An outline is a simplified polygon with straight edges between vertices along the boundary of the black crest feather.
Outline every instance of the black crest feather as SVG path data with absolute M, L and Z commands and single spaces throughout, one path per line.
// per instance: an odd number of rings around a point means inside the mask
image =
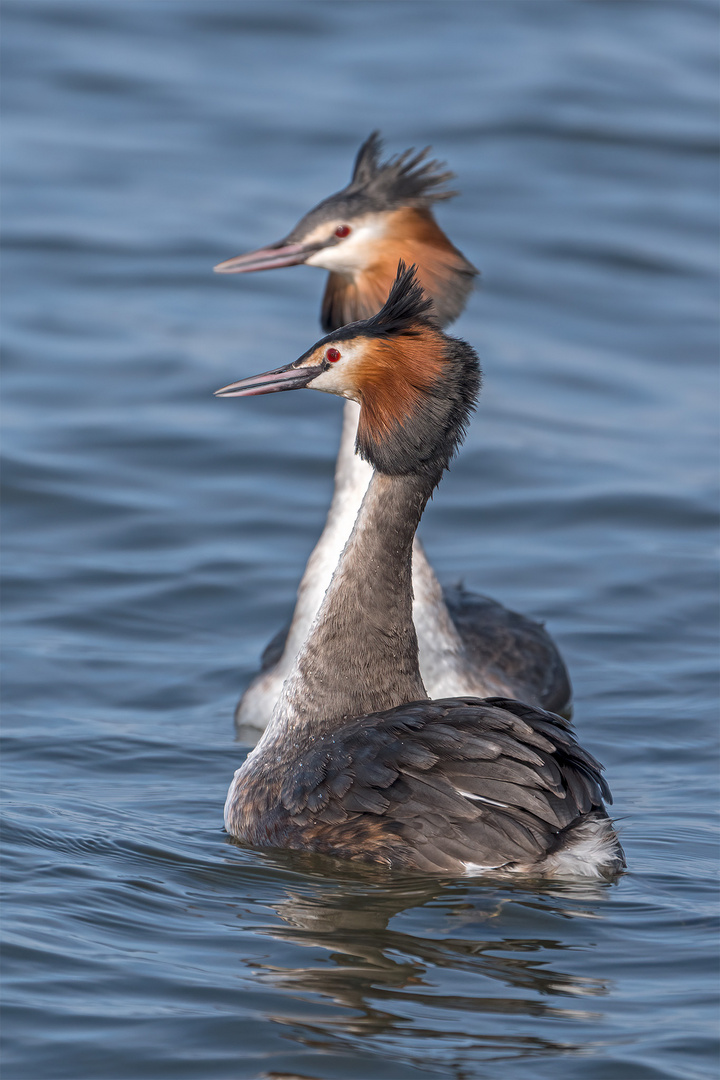
M 408 268 L 403 260 L 399 260 L 396 276 L 387 299 L 380 311 L 365 322 L 367 336 L 380 337 L 389 337 L 400 334 L 412 333 L 415 325 L 419 320 L 424 324 L 428 322 L 428 313 L 432 306 L 432 301 L 425 295 L 416 275 L 418 268 L 414 265 Z
M 431 325 L 438 329 L 436 321 L 428 315 L 433 301 L 426 296 L 416 277 L 417 266 L 407 268 L 404 261 L 400 259 L 396 276 L 387 298 L 381 309 L 369 319 L 354 321 L 333 331 L 320 340 L 300 360 L 322 345 L 351 339 L 361 336 L 387 339 L 401 335 L 411 336 L 418 333 L 419 326 Z
M 428 158 L 430 146 L 416 153 L 413 147 L 381 164 L 380 159 L 383 144 L 379 131 L 374 131 L 362 145 L 357 155 L 351 182 L 346 190 L 347 194 L 361 190 L 374 200 L 382 200 L 390 204 L 425 206 L 435 201 L 451 198 L 457 193 L 442 187 L 454 178 L 455 174 L 447 169 L 444 162 Z
M 300 241 L 318 225 L 337 220 L 350 219 L 364 213 L 393 211 L 406 206 L 429 209 L 434 202 L 454 197 L 458 193 L 443 186 L 455 176 L 441 161 L 428 158 L 430 147 L 417 152 L 412 148 L 384 162 L 380 161 L 382 142 L 377 130 L 363 143 L 357 155 L 351 181 L 345 188 L 323 200 L 303 217 L 286 238 L 286 242 Z

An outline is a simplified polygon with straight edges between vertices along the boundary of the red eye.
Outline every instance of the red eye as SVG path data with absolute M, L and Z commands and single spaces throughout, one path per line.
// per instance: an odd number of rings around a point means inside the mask
M 326 358 L 329 362 L 333 363 L 337 362 L 341 358 L 341 354 L 338 350 L 334 348 L 329 348 L 326 354 Z
M 339 225 L 335 231 L 335 236 L 339 238 L 344 238 L 348 236 L 351 232 L 351 228 L 347 225 Z

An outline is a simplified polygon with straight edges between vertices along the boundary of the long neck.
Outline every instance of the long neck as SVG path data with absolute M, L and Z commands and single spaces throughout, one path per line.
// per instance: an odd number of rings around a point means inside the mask
M 355 444 L 359 407 L 354 401 L 346 401 L 344 409 L 343 427 L 335 474 L 334 492 L 326 523 L 321 536 L 309 559 L 299 587 L 297 601 L 281 664 L 284 677 L 289 673 L 299 652 L 307 637 L 353 526 L 372 474 L 372 467 L 355 453 Z
M 433 483 L 414 476 L 389 477 L 375 472 L 355 524 L 307 640 L 286 683 L 272 719 L 258 748 L 277 738 L 330 732 L 351 718 L 427 697 L 418 667 L 418 644 L 412 616 L 412 547 L 414 535 Z
M 355 452 L 359 406 L 353 401 L 345 401 L 342 433 L 335 472 L 334 494 L 323 531 L 309 559 L 299 586 L 293 617 L 277 673 L 281 682 L 290 674 L 298 654 L 308 635 L 353 527 L 372 474 L 372 467 Z M 445 604 L 441 588 L 419 540 L 416 535 L 413 550 L 413 619 L 418 636 L 421 669 L 432 682 L 434 696 L 448 696 L 458 686 L 465 688 L 467 679 L 461 670 L 463 645 Z

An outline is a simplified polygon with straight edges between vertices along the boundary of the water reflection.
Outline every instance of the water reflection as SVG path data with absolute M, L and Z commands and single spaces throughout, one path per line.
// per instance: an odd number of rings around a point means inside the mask
M 298 1039 L 318 1047 L 371 1036 L 389 1047 L 410 1035 L 432 1057 L 441 1052 L 446 1065 L 449 1051 L 517 1056 L 581 1052 L 589 1043 L 582 1040 L 537 1038 L 520 1029 L 499 1034 L 495 1017 L 540 1018 L 596 1025 L 603 1013 L 561 1002 L 563 998 L 601 998 L 612 989 L 608 980 L 572 970 L 577 960 L 574 947 L 563 938 L 542 933 L 553 920 L 603 919 L 598 907 L 608 899 L 608 885 L 541 886 L 535 891 L 506 885 L 461 883 L 414 877 L 382 881 L 382 874 L 353 868 L 339 879 L 322 866 L 326 878 L 308 883 L 308 872 L 298 888 L 286 887 L 282 899 L 269 905 L 282 922 L 252 927 L 256 932 L 288 945 L 316 950 L 306 964 L 298 964 L 295 949 L 283 964 L 284 950 L 274 949 L 272 962 L 255 962 L 258 981 L 296 997 L 298 993 L 333 1003 L 343 1011 L 310 1023 L 276 1014 L 273 1020 L 293 1028 Z M 508 931 L 536 927 L 538 934 L 515 934 Z M 568 966 L 558 961 L 561 953 L 568 955 Z M 586 937 L 583 964 L 588 962 Z

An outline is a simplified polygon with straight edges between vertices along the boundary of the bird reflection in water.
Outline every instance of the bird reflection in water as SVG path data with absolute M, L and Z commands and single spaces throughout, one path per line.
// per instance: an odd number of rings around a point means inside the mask
M 603 1017 L 598 1011 L 558 1003 L 557 998 L 601 998 L 611 989 L 609 981 L 557 968 L 557 953 L 579 948 L 556 937 L 505 937 L 503 927 L 532 923 L 546 928 L 548 918 L 602 919 L 597 906 L 607 900 L 609 884 L 544 883 L 510 887 L 506 881 L 474 887 L 471 883 L 384 874 L 368 867 L 338 871 L 336 861 L 319 856 L 277 854 L 278 864 L 302 867 L 303 884 L 286 890 L 285 898 L 269 905 L 283 922 L 253 928 L 281 942 L 323 951 L 306 966 L 293 967 L 264 962 L 254 964 L 258 979 L 276 989 L 330 1001 L 344 1010 L 313 1021 L 299 1018 L 294 1007 L 273 1019 L 292 1028 L 300 1041 L 325 1050 L 373 1037 L 374 1049 L 392 1057 L 395 1039 L 404 1061 L 409 1037 L 418 1053 L 443 1064 L 445 1075 L 461 1077 L 468 1059 L 520 1058 L 585 1052 L 588 1043 L 510 1031 L 500 1018 L 524 1017 L 594 1024 Z M 405 919 L 391 927 L 391 920 L 403 912 Z M 472 984 L 463 981 L 463 972 L 473 976 Z M 523 909 L 522 921 L 517 919 L 517 906 Z M 458 992 L 443 992 L 449 984 Z M 416 932 L 401 929 L 410 923 Z M 462 993 L 471 984 L 473 993 Z

